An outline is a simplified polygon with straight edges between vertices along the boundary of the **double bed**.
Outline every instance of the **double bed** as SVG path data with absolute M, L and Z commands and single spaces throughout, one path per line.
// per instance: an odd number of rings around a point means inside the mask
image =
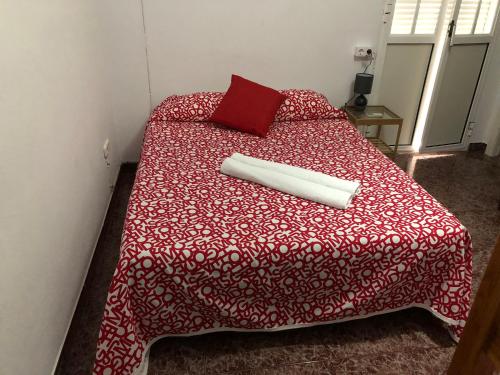
M 146 127 L 141 158 L 127 212 L 118 264 L 110 287 L 99 337 L 94 374 L 130 374 L 144 371 L 149 346 L 160 337 L 202 334 L 221 330 L 250 331 L 288 329 L 350 320 L 412 307 L 425 308 L 447 324 L 453 337 L 459 339 L 470 307 L 472 250 L 469 232 L 456 218 L 411 178 L 361 136 L 346 119 L 338 118 L 274 122 L 266 139 L 229 129 L 204 121 L 168 121 L 155 112 Z M 314 170 L 345 179 L 361 181 L 361 191 L 346 210 L 340 210 L 221 174 L 219 170 L 222 161 L 235 152 Z

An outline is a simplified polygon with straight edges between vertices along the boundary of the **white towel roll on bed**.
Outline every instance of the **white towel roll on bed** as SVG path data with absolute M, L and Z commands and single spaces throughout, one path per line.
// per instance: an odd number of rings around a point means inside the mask
M 354 195 L 358 194 L 360 189 L 360 182 L 346 180 L 327 175 L 322 173 L 302 168 L 280 163 L 265 160 L 247 156 L 239 153 L 234 153 L 231 158 L 250 165 L 263 168 L 267 170 L 272 170 L 298 178 L 336 189 L 344 191 Z
M 226 158 L 220 168 L 221 172 L 227 175 L 254 182 L 267 187 L 292 195 L 341 209 L 346 209 L 353 197 L 353 194 L 299 178 L 273 170 L 263 168 L 253 165 L 247 164 L 233 158 Z

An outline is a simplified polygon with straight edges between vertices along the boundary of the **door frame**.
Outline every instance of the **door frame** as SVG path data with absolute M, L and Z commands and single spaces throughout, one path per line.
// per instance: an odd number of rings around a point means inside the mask
M 467 119 L 465 128 L 461 143 L 439 146 L 425 146 L 429 136 L 429 125 L 436 109 L 436 99 L 443 80 L 444 70 L 448 56 L 447 49 L 448 36 L 444 26 L 447 7 L 449 3 L 455 2 L 452 19 L 457 19 L 460 5 L 462 0 L 444 0 L 436 28 L 436 32 L 433 36 L 423 35 L 398 36 L 390 34 L 394 12 L 395 0 L 386 0 L 384 4 L 383 25 L 380 34 L 374 70 L 375 77 L 381 77 L 385 60 L 386 49 L 388 44 L 434 44 L 429 68 L 428 66 L 427 77 L 423 89 L 423 94 L 418 105 L 417 123 L 414 129 L 414 138 L 411 146 L 400 147 L 400 151 L 426 152 L 449 151 L 459 151 L 467 149 L 472 137 L 465 134 L 470 123 L 474 121 L 486 81 L 484 74 L 488 69 L 492 59 L 492 43 L 495 43 L 495 34 L 500 28 L 500 3 L 496 10 L 495 19 L 491 34 L 475 36 L 463 35 L 454 36 L 454 44 L 469 44 L 473 40 L 475 45 L 487 43 L 488 47 L 482 64 L 481 71 Z M 380 80 L 375 78 L 372 100 L 378 103 L 380 88 Z M 428 105 L 422 105 L 424 101 L 428 101 Z M 415 140 L 416 133 L 420 140 Z
M 426 78 L 423 85 L 420 101 L 417 105 L 418 109 L 411 144 L 399 147 L 399 151 L 406 152 L 412 152 L 419 151 L 420 147 L 420 142 L 418 148 L 415 145 L 415 136 L 421 129 L 426 124 L 421 124 L 423 117 L 425 123 L 428 115 L 426 106 L 422 106 L 423 101 L 430 100 L 425 97 L 430 96 L 434 93 L 433 88 L 429 86 L 430 73 L 436 63 L 434 62 L 439 49 L 438 47 L 441 40 L 440 31 L 441 25 L 444 21 L 448 2 L 454 0 L 444 0 L 439 16 L 435 34 L 431 35 L 420 35 L 416 34 L 410 35 L 390 35 L 394 14 L 395 4 L 395 0 L 385 0 L 383 16 L 383 25 L 380 32 L 379 38 L 378 49 L 376 57 L 376 64 L 374 70 L 375 77 L 372 99 L 373 102 L 379 103 L 380 81 L 377 77 L 381 77 L 383 72 L 383 67 L 385 62 L 387 45 L 392 44 L 428 44 L 432 45 L 432 51 L 426 74 Z
M 491 45 L 494 41 L 495 33 L 499 27 L 500 17 L 499 18 L 500 7 L 500 3 L 496 10 L 495 19 L 491 32 L 489 34 L 473 35 L 455 35 L 455 28 L 452 35 L 453 45 L 449 44 L 450 40 L 446 32 L 442 37 L 445 44 L 438 64 L 436 81 L 432 90 L 432 95 L 427 115 L 425 121 L 420 149 L 415 151 L 422 152 L 453 151 L 464 151 L 468 149 L 475 126 L 470 124 L 476 124 L 475 120 L 479 103 L 484 89 L 486 79 L 484 73 L 492 61 Z M 446 66 L 449 56 L 450 48 L 454 45 L 469 45 L 471 44 L 486 44 L 486 51 L 481 64 L 481 68 L 479 76 L 465 123 L 460 143 L 432 146 L 426 146 L 430 133 L 430 124 L 435 113 L 437 100 L 443 80 Z M 462 0 L 456 0 L 454 7 L 452 18 L 456 22 L 459 12 Z M 449 2 L 454 0 L 447 0 L 444 5 L 443 9 Z

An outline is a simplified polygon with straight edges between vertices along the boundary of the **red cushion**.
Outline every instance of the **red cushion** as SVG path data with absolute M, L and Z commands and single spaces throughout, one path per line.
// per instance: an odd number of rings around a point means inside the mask
M 347 116 L 345 112 L 331 105 L 323 94 L 311 90 L 297 89 L 280 90 L 280 92 L 288 97 L 281 106 L 277 113 L 275 120 L 276 122 L 285 121 L 298 121 L 324 119 L 331 119 L 346 120 Z
M 186 122 L 197 121 L 209 121 L 209 120 L 216 108 L 220 103 L 225 93 L 217 92 L 197 92 L 197 93 L 182 95 L 173 95 L 168 97 L 156 107 L 151 116 L 151 120 L 162 121 Z
M 274 120 L 276 113 L 280 107 L 286 96 L 275 90 L 245 79 L 236 75 L 232 75 L 231 84 L 227 92 L 211 117 L 210 120 L 234 129 L 258 135 L 264 137 L 267 133 L 270 126 Z

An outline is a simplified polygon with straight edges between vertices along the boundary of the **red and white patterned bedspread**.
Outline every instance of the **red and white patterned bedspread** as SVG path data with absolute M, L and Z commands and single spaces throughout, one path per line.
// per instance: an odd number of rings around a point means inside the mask
M 428 193 L 367 141 L 347 121 L 318 120 L 273 124 L 266 139 L 202 123 L 151 122 L 146 131 L 141 159 L 128 209 L 122 241 L 120 258 L 110 288 L 99 337 L 94 374 L 129 374 L 139 367 L 149 344 L 160 336 L 196 333 L 227 329 L 257 330 L 296 327 L 352 319 L 414 306 L 426 308 L 450 325 L 456 336 L 460 335 L 468 313 L 471 288 L 471 240 L 466 228 Z M 362 190 L 348 210 L 339 210 L 223 175 L 219 171 L 221 161 L 236 152 L 319 171 L 342 178 L 362 181 Z

